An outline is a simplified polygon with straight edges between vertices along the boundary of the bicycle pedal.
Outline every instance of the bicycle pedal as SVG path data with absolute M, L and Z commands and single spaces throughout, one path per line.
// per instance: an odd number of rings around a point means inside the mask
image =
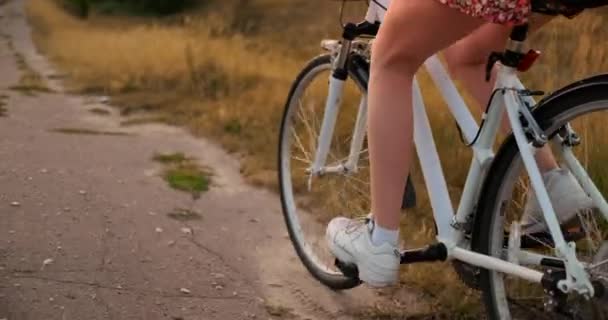
M 351 263 L 346 263 L 336 259 L 335 261 L 335 265 L 343 274 L 345 276 L 352 279 L 357 279 L 359 278 L 359 274 L 358 269 L 356 265 Z

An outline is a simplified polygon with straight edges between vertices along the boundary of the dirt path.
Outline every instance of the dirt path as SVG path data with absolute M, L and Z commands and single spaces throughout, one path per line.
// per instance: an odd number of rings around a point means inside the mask
M 121 128 L 119 116 L 112 115 L 101 116 L 90 112 L 94 108 L 114 111 L 98 98 L 72 96 L 61 93 L 61 86 L 49 79 L 53 93 L 38 93 L 30 96 L 9 88 L 17 83 L 21 74 L 17 63 L 21 55 L 30 67 L 50 79 L 54 72 L 33 47 L 23 12 L 23 1 L 10 1 L 0 9 L 0 97 L 6 104 L 6 116 L 0 118 L 0 319 L 266 319 L 270 318 L 317 319 L 349 319 L 355 307 L 370 306 L 380 301 L 377 293 L 363 288 L 340 294 L 328 291 L 310 278 L 295 256 L 286 235 L 276 194 L 246 186 L 239 174 L 239 163 L 211 142 L 194 138 L 179 129 L 158 125 Z M 203 165 L 211 167 L 214 173 L 214 186 L 196 202 L 188 195 L 170 189 L 159 176 L 160 166 L 151 160 L 156 153 L 176 151 L 195 157 Z M 182 222 L 168 218 L 167 213 L 183 207 L 201 212 L 202 220 Z M 55 129 L 68 129 L 79 134 L 60 133 Z M 122 135 L 94 134 L 100 132 L 117 133 Z

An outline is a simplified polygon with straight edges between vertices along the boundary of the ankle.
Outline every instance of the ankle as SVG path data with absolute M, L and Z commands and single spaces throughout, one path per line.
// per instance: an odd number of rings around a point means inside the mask
M 391 229 L 385 228 L 379 225 L 372 221 L 373 225 L 374 223 L 371 235 L 371 240 L 373 245 L 378 246 L 383 245 L 385 242 L 393 246 L 398 246 L 399 240 L 399 229 Z

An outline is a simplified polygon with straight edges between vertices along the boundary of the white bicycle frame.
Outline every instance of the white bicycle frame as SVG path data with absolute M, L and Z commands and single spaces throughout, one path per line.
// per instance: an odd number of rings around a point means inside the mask
M 594 290 L 585 267 L 576 257 L 575 244 L 566 242 L 534 156 L 535 150 L 525 135 L 520 118 L 522 108 L 535 104 L 533 98 L 519 94 L 524 88 L 514 68 L 504 66 L 499 69 L 495 87 L 497 91 L 487 114 L 482 115 L 486 121 L 473 148 L 473 158 L 456 214 L 453 208 L 421 92 L 417 80 L 413 87 L 414 140 L 438 230 L 437 240 L 447 246 L 449 257 L 483 268 L 511 275 L 537 283 L 543 279 L 544 273 L 520 265 L 538 265 L 545 256 L 527 251 L 508 252 L 509 257 L 516 256 L 508 261 L 470 251 L 464 237 L 463 227 L 471 218 L 487 172 L 494 159 L 493 147 L 505 110 L 533 189 L 542 209 L 544 217 L 555 244 L 555 256 L 564 262 L 568 278 L 559 282 L 559 288 L 566 293 L 574 291 L 590 297 L 594 295 Z M 332 77 L 315 160 L 311 169 L 312 174 L 339 173 L 348 170 L 355 171 L 366 132 L 367 108 L 367 96 L 362 97 L 351 145 L 350 155 L 345 164 L 329 167 L 324 167 L 341 100 L 344 82 Z M 453 82 L 437 56 L 433 56 L 426 61 L 424 65 L 442 95 L 468 143 L 473 142 L 479 127 Z M 559 141 L 554 141 L 559 147 L 567 165 L 604 217 L 608 222 L 608 204 L 569 147 Z M 370 7 L 367 18 L 370 22 L 382 20 L 378 10 Z M 388 0 L 381 0 L 387 5 Z

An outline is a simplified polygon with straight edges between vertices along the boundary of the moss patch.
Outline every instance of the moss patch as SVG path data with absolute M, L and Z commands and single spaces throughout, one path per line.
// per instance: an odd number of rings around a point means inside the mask
M 154 155 L 153 160 L 164 165 L 163 177 L 170 187 L 176 190 L 187 192 L 192 194 L 194 198 L 198 198 L 203 193 L 209 190 L 211 179 L 211 174 L 209 170 L 196 164 L 193 158 L 187 156 L 183 153 L 177 151 L 176 153 L 158 154 Z M 185 216 L 194 217 L 195 212 L 184 212 L 182 209 L 182 212 L 173 212 L 174 218 L 178 219 L 178 217 L 184 218 Z
M 166 171 L 165 178 L 171 187 L 178 190 L 189 192 L 195 194 L 199 194 L 209 190 L 209 177 L 207 173 L 194 166 L 180 166 Z

